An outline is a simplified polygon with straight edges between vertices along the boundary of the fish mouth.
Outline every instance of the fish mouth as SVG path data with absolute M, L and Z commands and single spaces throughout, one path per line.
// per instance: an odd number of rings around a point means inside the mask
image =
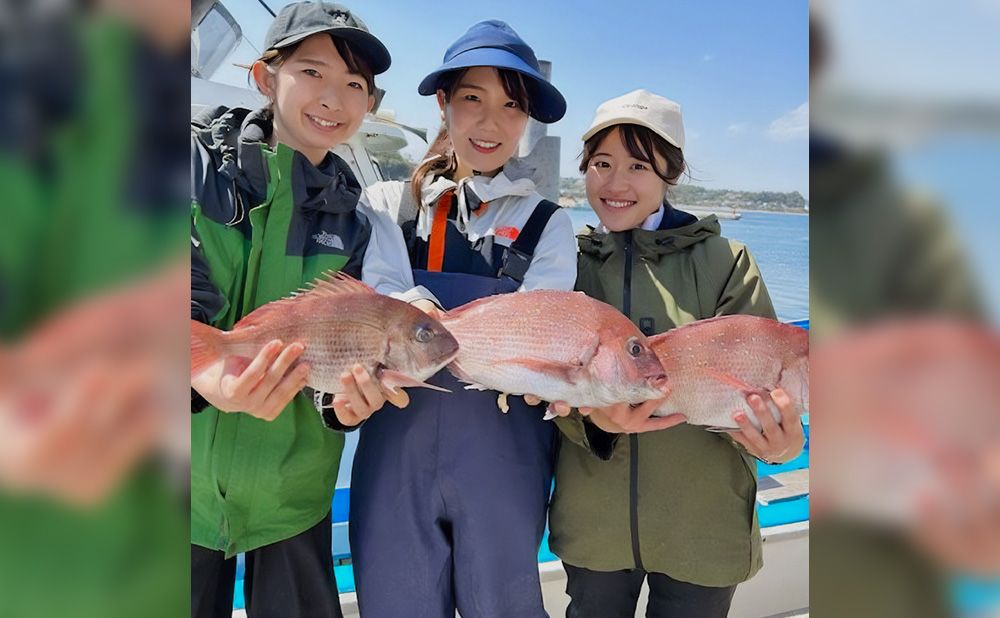
M 649 386 L 654 389 L 662 392 L 667 389 L 669 382 L 667 375 L 664 373 L 660 373 L 646 378 L 646 381 Z
M 436 371 L 442 369 L 456 359 L 459 353 L 459 345 L 456 341 L 451 349 L 438 356 L 435 360 Z

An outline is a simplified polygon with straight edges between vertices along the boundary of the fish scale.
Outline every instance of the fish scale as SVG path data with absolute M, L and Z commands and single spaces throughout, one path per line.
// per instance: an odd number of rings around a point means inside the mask
M 749 393 L 758 393 L 767 401 L 776 420 L 780 420 L 777 410 L 769 401 L 768 393 L 778 387 L 786 391 L 797 409 L 804 410 L 808 407 L 808 331 L 762 317 L 738 315 L 718 317 L 694 322 L 653 337 L 649 342 L 667 373 L 671 393 L 654 414 L 661 416 L 676 413 L 684 413 L 689 423 L 721 429 L 735 429 L 739 427 L 731 417 L 735 411 L 744 411 L 753 425 L 760 428 L 760 423 L 745 400 Z
M 575 406 L 608 405 L 622 401 L 637 402 L 660 396 L 660 392 L 650 381 L 662 380 L 663 371 L 643 335 L 630 321 L 609 305 L 575 292 L 538 290 L 494 296 L 474 301 L 450 312 L 441 321 L 460 343 L 459 355 L 449 368 L 459 379 L 477 387 L 513 394 L 532 394 L 549 401 L 564 401 Z M 637 342 L 640 351 L 635 358 L 627 354 L 628 342 Z
M 311 366 L 307 385 L 325 392 L 335 393 L 343 390 L 338 377 L 359 363 L 371 373 L 388 371 L 387 386 L 418 386 L 451 360 L 457 351 L 458 344 L 439 322 L 408 304 L 377 293 L 368 286 L 341 273 L 324 275 L 311 288 L 258 308 L 235 325 L 231 332 L 222 332 L 192 320 L 192 376 L 221 356 L 255 357 L 268 342 L 277 339 L 287 344 L 298 341 L 306 345 L 300 360 Z M 422 329 L 431 334 L 427 341 L 418 341 L 415 334 Z

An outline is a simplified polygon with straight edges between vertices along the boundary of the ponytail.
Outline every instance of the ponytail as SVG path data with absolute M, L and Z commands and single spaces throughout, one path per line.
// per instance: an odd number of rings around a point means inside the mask
M 424 181 L 427 175 L 438 176 L 450 176 L 454 174 L 458 166 L 457 158 L 446 126 L 443 122 L 434 141 L 431 145 L 424 159 L 414 171 L 411 177 L 411 192 L 416 202 L 422 210 L 424 206 L 421 194 Z

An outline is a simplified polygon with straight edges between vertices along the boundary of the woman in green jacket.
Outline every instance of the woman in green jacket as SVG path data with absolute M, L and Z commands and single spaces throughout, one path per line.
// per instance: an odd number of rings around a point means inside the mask
M 382 43 L 345 6 L 301 1 L 284 7 L 268 30 L 262 56 L 252 67 L 250 75 L 271 104 L 261 110 L 216 108 L 196 117 L 192 134 L 192 189 L 191 318 L 226 330 L 260 305 L 285 297 L 328 270 L 344 272 L 372 286 L 378 292 L 416 301 L 403 235 L 393 221 L 371 209 L 362 197 L 362 189 L 347 163 L 329 150 L 352 137 L 375 102 L 374 76 L 387 70 L 391 58 Z M 249 616 L 341 616 L 332 563 L 330 509 L 345 435 L 325 429 L 313 401 L 319 399 L 323 420 L 354 426 L 386 403 L 377 383 L 360 365 L 340 378 L 346 391 L 329 401 L 302 393 L 309 367 L 295 363 L 305 348 L 297 341 L 272 341 L 252 360 L 222 359 L 192 380 L 191 562 L 192 578 L 192 617 L 231 616 L 237 553 L 246 552 L 245 596 Z
M 736 585 L 752 576 L 761 566 L 761 543 L 755 508 L 756 470 L 754 458 L 777 462 L 793 459 L 805 443 L 798 415 L 783 392 L 770 394 L 784 420 L 775 423 L 760 397 L 751 396 L 748 402 L 765 424 L 761 433 L 739 412 L 734 418 L 743 430 L 732 435 L 715 433 L 668 418 L 649 418 L 660 402 L 573 411 L 560 404 L 553 406 L 563 438 L 557 466 L 556 487 L 550 512 L 551 546 L 568 571 L 569 617 L 633 617 L 642 582 L 648 577 L 650 590 L 648 616 L 726 616 Z M 700 319 L 729 314 L 749 314 L 774 318 L 774 310 L 754 258 L 743 244 L 720 237 L 720 225 L 713 215 L 700 220 L 669 205 L 665 196 L 684 171 L 684 134 L 679 104 L 641 89 L 602 104 L 585 136 L 581 171 L 585 173 L 588 198 L 602 225 L 579 236 L 577 289 L 619 308 L 649 336 Z

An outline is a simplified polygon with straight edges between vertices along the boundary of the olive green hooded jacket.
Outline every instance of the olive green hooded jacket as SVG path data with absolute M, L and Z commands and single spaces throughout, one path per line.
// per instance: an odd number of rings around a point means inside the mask
M 649 433 L 617 436 L 606 434 L 576 414 L 557 421 L 562 432 L 554 495 L 550 513 L 551 547 L 566 563 L 600 572 L 639 568 L 704 586 L 728 586 L 747 580 L 761 567 L 761 541 L 756 512 L 756 460 L 725 435 L 688 425 Z M 750 314 L 773 318 L 775 313 L 755 260 L 743 244 L 720 237 L 720 225 L 714 215 L 701 220 L 668 206 L 659 229 L 604 233 L 591 229 L 580 236 L 577 289 L 618 308 L 650 336 L 696 320 L 730 314 Z

